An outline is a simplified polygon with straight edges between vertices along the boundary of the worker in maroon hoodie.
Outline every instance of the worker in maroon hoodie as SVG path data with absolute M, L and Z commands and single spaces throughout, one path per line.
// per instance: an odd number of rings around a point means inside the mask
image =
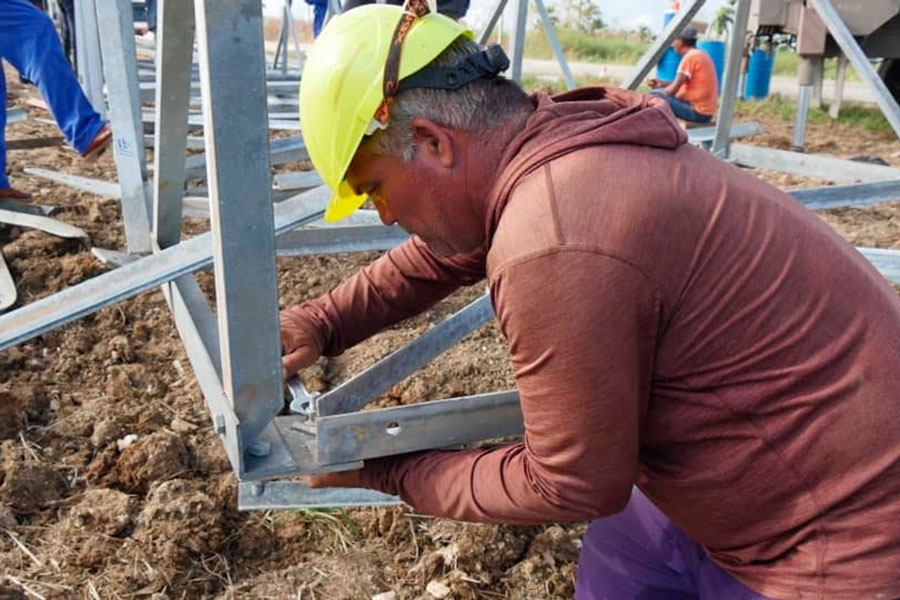
M 403 14 L 398 7 L 368 5 L 335 18 L 309 51 L 300 99 L 304 135 L 313 163 L 334 192 L 326 216 L 340 219 L 371 197 L 386 225 L 396 223 L 416 234 L 329 293 L 283 312 L 281 329 L 285 371 L 289 376 L 321 355 L 332 356 L 486 276 L 499 325 L 508 341 L 526 430 L 524 443 L 480 449 L 426 452 L 367 461 L 361 470 L 311 477 L 314 486 L 366 487 L 397 495 L 421 512 L 462 520 L 522 524 L 592 520 L 583 544 L 576 585 L 577 598 L 894 598 L 900 596 L 900 299 L 874 268 L 824 223 L 782 192 L 689 144 L 663 100 L 613 88 L 586 88 L 555 96 L 529 96 L 497 73 L 504 65 L 496 50 L 482 51 L 458 24 L 413 4 Z

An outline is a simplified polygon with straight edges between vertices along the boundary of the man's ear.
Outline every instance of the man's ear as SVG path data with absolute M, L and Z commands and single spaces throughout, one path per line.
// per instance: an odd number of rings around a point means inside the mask
M 440 126 L 425 118 L 418 117 L 413 119 L 411 123 L 413 135 L 418 149 L 423 152 L 426 159 L 435 161 L 445 168 L 452 168 L 455 163 L 455 148 L 452 136 L 447 128 Z

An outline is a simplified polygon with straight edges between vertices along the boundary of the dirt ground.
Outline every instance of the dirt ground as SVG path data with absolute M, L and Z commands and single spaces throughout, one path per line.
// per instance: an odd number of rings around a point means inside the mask
M 164 598 L 479 599 L 571 598 L 583 523 L 523 528 L 464 524 L 423 516 L 407 508 L 237 513 L 236 485 L 161 294 L 153 290 L 0 353 L 0 598 Z M 34 202 L 58 207 L 54 217 L 88 230 L 92 244 L 62 240 L 32 229 L 0 227 L 0 246 L 18 286 L 21 306 L 108 270 L 90 254 L 90 245 L 121 250 L 124 244 L 117 202 L 27 176 L 21 170 L 30 165 L 113 181 L 116 169 L 108 156 L 93 164 L 83 163 L 71 149 L 61 147 L 8 153 L 12 183 L 35 192 Z M 483 327 L 429 367 L 395 387 L 377 402 L 383 406 L 507 389 L 513 385 L 504 341 L 493 323 Z M 337 359 L 322 361 L 306 375 L 312 387 L 328 388 L 396 348 L 480 294 L 482 286 L 461 291 L 424 315 L 384 332 Z M 281 304 L 287 306 L 325 291 L 377 256 L 368 254 L 279 259 Z M 900 205 L 884 206 L 833 211 L 821 216 L 856 245 L 900 248 Z M 810 150 L 841 156 L 874 155 L 900 167 L 900 144 L 890 135 L 810 125 Z M 32 108 L 30 120 L 9 126 L 7 139 L 57 135 L 54 127 L 34 121 L 41 113 Z M 789 125 L 766 122 L 767 134 L 748 141 L 782 148 L 789 143 Z M 828 183 L 768 172 L 759 175 L 787 189 Z M 22 106 L 33 91 L 9 77 L 9 105 Z M 205 222 L 193 220 L 184 229 L 191 234 L 206 228 Z M 204 289 L 212 291 L 212 276 L 199 274 Z

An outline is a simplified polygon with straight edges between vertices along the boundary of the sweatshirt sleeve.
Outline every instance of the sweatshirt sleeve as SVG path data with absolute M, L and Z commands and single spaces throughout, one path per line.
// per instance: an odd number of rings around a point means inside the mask
M 524 443 L 487 449 L 431 452 L 367 461 L 363 477 L 371 487 L 400 496 L 419 511 L 462 520 L 529 524 L 598 518 L 619 512 L 627 503 L 638 472 L 639 430 L 648 403 L 661 310 L 660 296 L 641 271 L 618 259 L 588 250 L 556 248 L 506 267 L 493 281 L 492 291 L 500 325 L 508 340 L 526 428 Z
M 334 356 L 383 329 L 430 307 L 462 286 L 475 284 L 485 277 L 485 255 L 482 249 L 471 254 L 445 258 L 435 255 L 420 238 L 414 236 L 360 270 L 344 283 L 315 299 L 282 311 L 282 319 L 288 318 L 305 329 L 317 346 L 321 355 Z

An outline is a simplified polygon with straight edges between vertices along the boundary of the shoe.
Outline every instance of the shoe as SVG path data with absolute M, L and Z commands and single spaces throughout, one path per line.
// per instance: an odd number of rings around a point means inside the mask
M 0 188 L 0 199 L 7 199 L 24 200 L 32 198 L 32 196 L 30 193 L 11 187 L 7 187 L 5 188 Z
M 108 124 L 104 124 L 94 138 L 87 148 L 82 154 L 83 158 L 89 161 L 95 160 L 106 151 L 112 140 L 112 131 Z

